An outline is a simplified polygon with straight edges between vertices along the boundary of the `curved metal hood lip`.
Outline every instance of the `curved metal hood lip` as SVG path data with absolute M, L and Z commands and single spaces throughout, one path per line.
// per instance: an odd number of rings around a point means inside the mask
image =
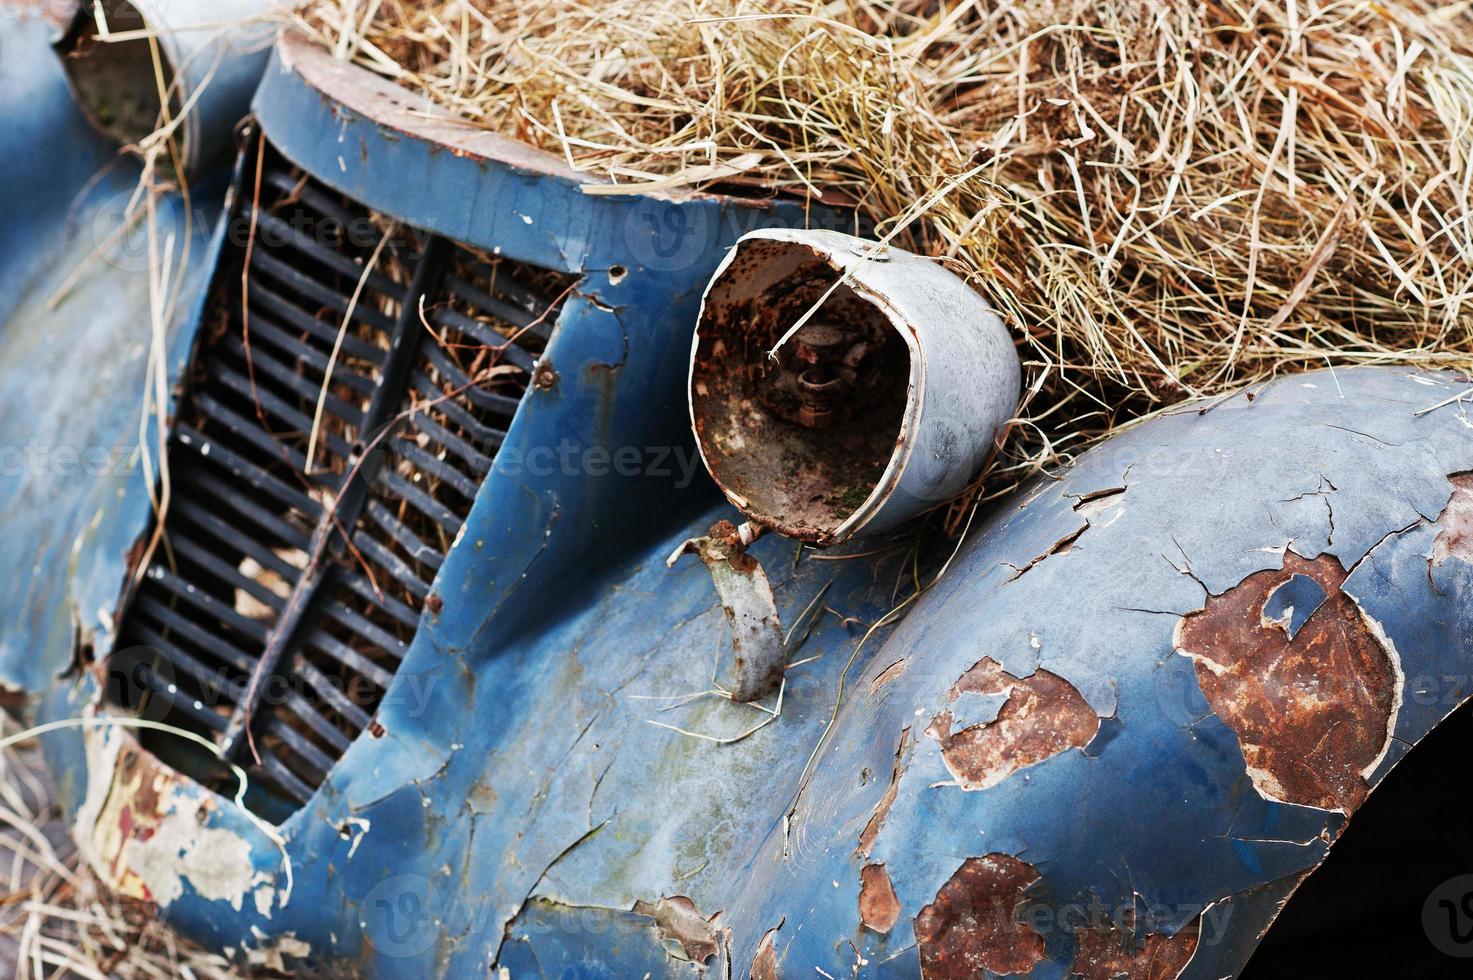
M 362 67 L 339 59 L 298 30 L 288 30 L 281 34 L 253 108 L 269 138 L 295 162 L 330 184 L 340 185 L 347 161 L 330 158 L 303 159 L 299 141 L 289 135 L 303 120 L 295 111 L 306 90 L 327 101 L 340 121 L 357 116 L 373 124 L 387 140 L 425 143 L 431 153 L 445 153 L 463 168 L 452 180 L 443 179 L 435 191 L 439 210 L 448 215 L 464 211 L 469 204 L 462 179 L 484 180 L 488 168 L 500 168 L 518 175 L 555 181 L 584 200 L 589 208 L 612 202 L 644 199 L 674 205 L 705 203 L 762 211 L 785 208 L 847 210 L 840 202 L 819 202 L 785 193 L 766 197 L 704 192 L 644 192 L 632 186 L 628 194 L 582 195 L 583 185 L 613 185 L 607 178 L 573 169 L 563 157 L 477 126 L 426 97 Z M 369 152 L 338 137 L 338 154 Z M 419 226 L 455 237 L 455 231 L 416 220 Z M 379 210 L 395 214 L 392 202 L 370 201 Z

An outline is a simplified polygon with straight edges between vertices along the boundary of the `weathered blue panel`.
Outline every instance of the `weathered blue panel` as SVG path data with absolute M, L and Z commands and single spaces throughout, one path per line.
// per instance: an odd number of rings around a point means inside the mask
M 1039 977 L 1065 977 L 1113 923 L 1195 952 L 1184 976 L 1219 977 L 1239 969 L 1282 898 L 1321 860 L 1347 818 L 1335 809 L 1281 801 L 1272 769 L 1251 772 L 1237 702 L 1203 693 L 1220 650 L 1178 652 L 1184 620 L 1242 596 L 1248 579 L 1301 560 L 1348 573 L 1310 613 L 1306 585 L 1217 638 L 1228 653 L 1273 631 L 1290 605 L 1296 642 L 1353 606 L 1344 628 L 1397 672 L 1384 752 L 1367 767 L 1362 792 L 1464 697 L 1463 690 L 1423 698 L 1430 678 L 1466 673 L 1471 650 L 1466 484 L 1448 478 L 1473 468 L 1473 442 L 1458 404 L 1418 414 L 1467 386 L 1452 377 L 1371 368 L 1286 378 L 1203 411 L 1191 407 L 1136 427 L 988 513 L 935 587 L 855 654 L 864 632 L 950 557 L 952 544 L 909 531 L 829 558 L 768 537 L 755 545 L 789 625 L 821 595 L 821 612 L 769 713 L 710 694 L 727 627 L 708 576 L 694 561 L 667 570 L 663 559 L 688 534 L 731 514 L 701 470 L 688 436 L 683 385 L 699 293 L 725 248 L 754 223 L 803 224 L 799 207 L 699 197 L 681 203 L 583 194 L 569 175 L 462 154 L 326 99 L 278 57 L 256 104 L 265 131 L 285 155 L 341 189 L 408 222 L 583 277 L 546 353 L 557 381 L 529 395 L 436 587 L 444 606 L 426 619 L 378 713 L 379 727 L 356 742 L 314 799 L 277 829 L 173 774 L 106 727 L 60 731 L 48 741 L 84 850 L 186 932 L 248 961 L 277 958 L 386 976 L 638 977 L 688 974 L 674 954 L 706 956 L 709 974 L 901 977 L 1021 961 Z M 124 551 L 148 523 L 140 475 L 107 481 L 44 475 L 7 485 L 0 520 L 7 555 L 34 572 L 1 591 L 0 666 L 43 699 L 43 719 L 88 717 L 94 680 L 53 681 L 72 655 L 74 614 L 100 643 L 125 573 Z M 119 269 L 85 285 L 79 312 L 45 312 L 46 284 L 33 284 L 0 335 L 4 438 L 136 445 L 147 295 Z M 1365 681 L 1326 670 L 1330 692 L 1348 700 Z M 173 370 L 193 333 L 188 315 L 170 346 Z M 956 719 L 973 748 L 946 750 Z M 1181 939 L 1200 920 L 1195 950 Z

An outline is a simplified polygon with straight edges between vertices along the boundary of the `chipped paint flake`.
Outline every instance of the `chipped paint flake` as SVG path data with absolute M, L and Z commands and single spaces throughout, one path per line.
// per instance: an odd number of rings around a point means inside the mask
M 861 887 L 858 901 L 860 920 L 865 928 L 880 934 L 888 934 L 899 920 L 901 913 L 901 906 L 890 877 L 883 864 L 870 864 L 861 869 Z
M 1076 688 L 1061 677 L 1043 668 L 1026 678 L 1015 677 L 990 658 L 983 658 L 964 674 L 948 693 L 949 706 L 934 717 L 926 733 L 940 743 L 944 762 L 959 786 L 969 792 L 993 787 L 1025 767 L 1035 765 L 1072 748 L 1084 748 L 1096 734 L 1101 720 Z M 994 716 L 989 706 L 983 721 L 952 731 L 964 706 L 958 703 L 967 695 L 982 695 L 983 700 L 968 696 L 966 702 L 996 706 L 998 697 L 1003 699 Z
M 694 963 L 703 963 L 717 953 L 721 932 L 714 923 L 717 915 L 707 918 L 702 916 L 690 898 L 677 895 L 662 898 L 654 904 L 643 901 L 636 902 L 632 912 L 653 919 L 663 942 L 678 943 L 687 959 Z
M 215 807 L 214 798 L 155 759 L 121 728 L 99 723 L 84 729 L 88 787 L 73 829 L 80 853 L 100 879 L 120 896 L 152 902 L 164 910 L 189 891 L 207 901 L 226 903 L 238 913 L 249 904 L 258 914 L 268 917 L 279 896 L 271 878 L 253 866 L 250 842 L 229 829 L 209 826 L 209 818 Z
M 750 970 L 750 980 L 781 980 L 775 946 L 776 935 L 781 928 L 781 924 L 764 934 L 760 942 Z
M 1439 566 L 1452 558 L 1473 565 L 1473 474 L 1462 474 L 1450 478 L 1454 488 L 1451 498 L 1437 523 L 1441 530 L 1435 541 L 1431 561 L 1433 566 Z
M 1398 659 L 1383 633 L 1340 588 L 1348 574 L 1335 557 L 1327 554 L 1311 561 L 1287 551 L 1282 569 L 1257 572 L 1220 596 L 1209 597 L 1204 608 L 1183 618 L 1177 628 L 1176 650 L 1194 661 L 1199 685 L 1216 714 L 1236 733 L 1253 786 L 1267 799 L 1351 813 L 1363 802 L 1369 790 L 1365 777 L 1384 756 L 1400 702 L 1402 681 Z M 1300 577 L 1312 580 L 1326 596 L 1291 634 L 1272 614 L 1275 596 Z
M 871 853 L 896 798 L 901 774 L 901 763 L 909 741 L 910 729 L 906 728 L 902 732 L 896 751 L 890 782 L 885 793 L 877 805 L 860 836 L 857 852 L 860 856 L 867 858 Z

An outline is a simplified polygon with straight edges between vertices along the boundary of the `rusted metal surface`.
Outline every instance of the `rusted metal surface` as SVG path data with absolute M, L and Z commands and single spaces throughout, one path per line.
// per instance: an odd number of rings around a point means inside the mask
M 750 972 L 750 980 L 781 980 L 775 943 L 779 930 L 771 929 L 764 934 L 758 946 Z
M 943 757 L 957 784 L 966 790 L 983 790 L 1000 782 L 1021 769 L 1032 766 L 1069 749 L 1087 746 L 1099 729 L 1099 718 L 1076 690 L 1059 676 L 1041 668 L 1025 679 L 1011 676 L 990 658 L 984 658 L 968 670 L 947 693 L 948 708 L 933 718 L 926 734 L 940 743 Z
M 1068 975 L 1088 980 L 1177 980 L 1194 957 L 1200 936 L 1200 923 L 1193 922 L 1169 937 L 1154 933 L 1138 938 L 1131 931 L 1115 926 L 1103 929 L 1081 929 L 1077 931 L 1078 952 Z
M 1007 976 L 1029 973 L 1044 957 L 1044 941 L 1037 931 L 1019 920 L 1031 888 L 1041 880 L 1036 868 L 1005 853 L 968 858 L 939 890 L 933 902 L 921 909 L 914 926 L 919 949 L 922 980 L 968 980 L 991 973 Z
M 861 885 L 859 897 L 859 908 L 860 920 L 864 927 L 878 933 L 888 933 L 898 922 L 902 910 L 892 882 L 883 864 L 871 864 L 861 869 Z
M 827 546 L 862 530 L 878 532 L 945 501 L 974 479 L 1017 403 L 1021 373 L 1007 331 L 985 300 L 936 262 L 895 249 L 871 247 L 858 238 L 825 231 L 765 231 L 745 235 L 707 288 L 692 354 L 690 386 L 692 422 L 704 461 L 733 504 L 755 521 L 790 537 Z
M 1363 802 L 1368 791 L 1367 776 L 1373 773 L 1391 741 L 1402 681 L 1394 650 L 1388 650 L 1351 598 L 1340 591 L 1347 573 L 1330 554 L 1311 561 L 1287 551 L 1282 569 L 1257 572 L 1223 595 L 1209 597 L 1203 610 L 1183 618 L 1177 649 L 1195 662 L 1199 685 L 1215 713 L 1235 732 L 1256 790 L 1270 799 L 1350 813 Z M 1297 610 L 1280 597 L 1287 591 L 1296 591 L 1305 619 L 1294 619 Z M 1276 603 L 1284 609 L 1282 620 L 1271 615 Z

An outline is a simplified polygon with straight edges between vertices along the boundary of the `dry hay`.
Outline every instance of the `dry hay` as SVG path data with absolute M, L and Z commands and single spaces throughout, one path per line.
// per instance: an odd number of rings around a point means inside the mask
M 70 839 L 37 741 L 21 741 L 0 748 L 0 980 L 35 980 L 60 976 L 109 980 L 234 980 L 241 975 L 218 955 L 208 953 L 175 936 L 150 906 L 111 896 L 89 872 Z M 8 742 L 25 735 L 10 716 L 0 709 L 0 737 Z
M 1473 236 L 1468 203 L 1473 177 L 1473 15 L 1468 2 L 1332 2 L 984 0 L 943 5 L 925 1 L 616 0 L 612 2 L 467 0 L 425 5 L 399 0 L 316 0 L 296 17 L 326 46 L 431 97 L 478 125 L 512 134 L 564 156 L 578 169 L 631 186 L 766 188 L 858 203 L 896 243 L 947 258 L 1010 316 L 1037 389 L 1010 452 L 1014 469 L 1066 456 L 1117 425 L 1178 401 L 1317 366 L 1374 363 L 1473 367 Z

